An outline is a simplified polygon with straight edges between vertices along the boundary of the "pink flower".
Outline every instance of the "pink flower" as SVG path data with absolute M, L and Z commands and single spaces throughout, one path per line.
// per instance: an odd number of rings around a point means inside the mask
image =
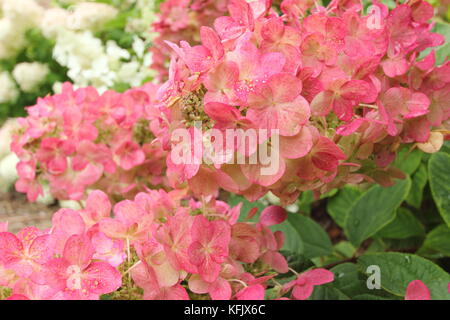
M 119 162 L 121 167 L 126 170 L 129 170 L 134 167 L 143 163 L 145 159 L 145 155 L 144 153 L 135 142 L 130 141 L 126 141 L 121 144 L 115 151 L 115 155 L 119 158 Z
M 99 224 L 101 232 L 114 239 L 128 239 L 128 241 L 133 242 L 139 240 L 145 240 L 149 235 L 153 219 L 153 214 L 145 210 L 146 208 L 143 206 L 147 200 L 147 195 L 141 193 L 136 196 L 135 201 L 125 200 L 117 204 L 114 209 L 115 218 L 106 218 L 101 220 Z
M 329 175 L 334 175 L 339 164 L 339 161 L 348 158 L 339 147 L 331 140 L 323 136 L 317 135 L 316 131 L 312 129 L 314 145 L 308 155 L 300 159 L 297 174 L 300 178 L 307 180 L 313 180 L 317 178 L 326 180 Z
M 200 215 L 195 218 L 191 232 L 192 242 L 188 250 L 189 258 L 190 262 L 197 267 L 202 279 L 208 282 L 212 282 L 216 280 L 219 274 L 222 264 L 228 256 L 228 247 L 231 235 L 231 229 L 228 223 L 220 220 L 212 221 L 208 221 L 204 216 Z
M 157 232 L 157 239 L 163 246 L 168 259 L 173 267 L 177 269 L 182 269 L 192 273 L 197 273 L 197 267 L 191 263 L 189 259 L 188 250 L 192 240 L 191 237 L 191 230 L 194 218 L 182 209 L 173 216 L 168 216 L 166 222 Z
M 42 140 L 40 149 L 36 152 L 36 156 L 37 160 L 44 164 L 47 168 L 52 174 L 59 174 L 65 171 L 67 167 L 67 156 L 74 152 L 74 145 L 70 142 L 65 142 L 56 138 L 47 138 Z
M 45 234 L 36 228 L 32 227 L 27 227 L 29 228 L 22 229 L 17 235 L 7 232 L 0 233 L 0 263 L 4 268 L 13 270 L 18 276 L 25 278 L 34 278 L 32 279 L 38 282 L 42 265 L 52 258 L 54 250 L 50 245 L 50 235 Z
M 265 294 L 265 288 L 260 284 L 254 284 L 256 285 L 251 285 L 246 287 L 238 292 L 237 292 L 236 296 L 236 300 L 264 300 Z
M 90 227 L 101 221 L 102 219 L 110 217 L 111 209 L 111 204 L 107 195 L 103 192 L 99 190 L 93 190 L 89 195 L 86 201 L 86 204 L 84 209 L 79 212 L 84 221 L 87 227 Z
M 261 128 L 271 130 L 278 129 L 281 136 L 292 136 L 298 133 L 303 125 L 306 124 L 310 116 L 310 110 L 308 102 L 300 95 L 302 87 L 300 80 L 293 76 L 288 74 L 278 74 L 268 78 L 267 83 L 263 83 L 255 88 L 256 93 L 250 93 L 248 98 L 249 109 L 247 115 L 249 119 Z
M 208 293 L 212 300 L 230 300 L 232 295 L 232 288 L 229 281 L 219 276 L 216 280 L 212 282 L 208 282 L 204 281 L 200 275 L 194 274 L 189 278 L 188 285 L 190 290 L 195 293 L 200 294 L 204 294 Z
M 161 244 L 153 240 L 149 240 L 134 245 L 142 264 L 145 267 L 139 267 L 140 269 L 132 272 L 132 276 L 140 278 L 145 275 L 145 281 L 141 284 L 137 284 L 146 291 L 158 291 L 164 288 L 170 288 L 178 284 L 182 275 L 182 271 L 173 267 L 170 262 Z
M 146 264 L 140 264 L 131 271 L 134 282 L 140 287 L 144 289 L 144 294 L 143 296 L 144 300 L 189 300 L 189 296 L 185 288 L 176 282 L 174 285 L 168 287 L 166 286 L 161 287 L 156 280 L 154 274 L 151 269 L 150 270 Z
M 91 243 L 87 237 L 82 235 L 73 235 L 68 240 L 65 246 L 62 258 L 53 259 L 45 264 L 46 271 L 45 275 L 48 285 L 63 292 L 65 299 L 76 300 L 92 300 L 99 299 L 100 295 L 112 292 L 116 290 L 120 287 L 122 282 L 120 273 L 108 263 L 92 261 L 94 249 Z
M 286 284 L 283 288 L 286 292 L 293 287 L 292 295 L 295 299 L 300 300 L 305 300 L 310 297 L 314 290 L 314 286 L 323 284 L 331 282 L 334 280 L 334 273 L 325 269 L 319 268 L 317 269 L 309 270 L 297 276 L 297 279 L 290 282 Z
M 311 103 L 311 107 L 313 114 L 323 116 L 328 114 L 332 109 L 341 120 L 348 121 L 352 118 L 354 112 L 353 108 L 360 103 L 370 103 L 375 101 L 377 95 L 373 86 L 368 82 L 361 80 L 350 80 L 343 83 L 340 79 L 331 85 L 333 86 L 329 90 L 323 91 L 316 95 Z
M 250 6 L 246 1 L 242 0 L 230 0 L 228 6 L 228 10 L 231 16 L 220 17 L 214 22 L 214 26 L 223 40 L 233 40 L 237 38 L 241 35 L 248 30 L 252 31 L 254 27 L 254 20 L 253 13 Z
M 420 280 L 413 280 L 408 284 L 405 295 L 405 300 L 429 300 L 431 299 L 430 292 L 426 285 Z

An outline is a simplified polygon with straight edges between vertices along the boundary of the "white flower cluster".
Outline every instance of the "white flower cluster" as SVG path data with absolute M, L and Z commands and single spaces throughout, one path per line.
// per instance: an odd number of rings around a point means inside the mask
M 10 149 L 10 145 L 12 138 L 12 132 L 19 127 L 15 119 L 8 119 L 0 129 L 0 192 L 6 192 L 10 186 L 14 183 L 18 176 L 16 172 L 16 165 L 19 160 L 15 154 Z
M 14 81 L 11 76 L 8 72 L 0 72 L 0 103 L 2 103 L 13 102 L 17 100 L 19 93 L 19 92 Z
M 23 62 L 16 65 L 12 73 L 13 76 L 22 91 L 27 92 L 33 92 L 36 88 L 45 78 L 49 72 L 49 69 L 47 65 L 42 63 L 36 62 Z
M 0 0 L 0 27 L 0 59 L 7 59 L 13 57 L 22 49 L 26 46 L 25 33 L 28 29 L 39 26 L 45 9 L 36 2 L 31 0 Z
M 109 40 L 105 45 L 89 31 L 77 32 L 66 30 L 59 33 L 53 53 L 55 60 L 60 64 L 69 68 L 68 75 L 73 81 L 76 87 L 86 86 L 91 85 L 96 87 L 99 91 L 103 91 L 118 83 L 123 83 L 132 86 L 137 86 L 141 84 L 145 78 L 152 76 L 149 66 L 151 62 L 150 58 L 150 54 L 145 52 L 145 45 L 143 40 L 135 35 L 133 46 L 133 54 L 126 50 L 119 47 L 116 42 Z
M 114 6 L 94 1 L 64 0 L 59 2 L 68 5 L 67 9 L 55 5 L 55 1 L 45 0 L 0 0 L 0 59 L 7 59 L 14 58 L 27 44 L 24 33 L 31 28 L 38 28 L 45 37 L 55 42 L 53 53 L 53 58 L 61 65 L 68 68 L 68 76 L 76 87 L 92 85 L 101 91 L 119 85 L 138 86 L 146 79 L 151 78 L 153 74 L 149 67 L 151 63 L 151 56 L 146 49 L 151 37 L 147 31 L 154 16 L 154 0 L 132 0 L 118 1 L 118 5 L 134 4 L 142 14 L 136 18 L 130 19 L 125 30 L 135 34 L 132 48 L 126 49 L 121 48 L 115 41 L 110 40 L 105 43 L 100 39 L 95 37 L 95 33 L 102 30 L 105 24 L 116 17 L 119 11 Z M 7 83 L 0 90 L 0 101 L 7 102 L 13 102 L 17 97 L 18 88 L 25 92 L 32 92 L 45 78 L 49 71 L 48 66 L 33 62 L 18 64 L 10 76 L 3 74 L 0 79 L 1 83 Z M 61 84 L 56 83 L 54 87 L 58 88 Z M 8 90 L 8 94 L 3 93 Z

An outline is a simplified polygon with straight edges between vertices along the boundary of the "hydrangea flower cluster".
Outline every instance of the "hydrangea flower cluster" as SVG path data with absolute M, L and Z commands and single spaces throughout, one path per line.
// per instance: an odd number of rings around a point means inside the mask
M 250 200 L 256 200 L 270 190 L 286 202 L 294 201 L 302 191 L 309 190 L 323 193 L 348 183 L 376 182 L 386 186 L 394 183 L 393 179 L 404 176 L 399 170 L 390 166 L 400 145 L 409 144 L 430 153 L 438 151 L 448 131 L 450 111 L 450 61 L 436 67 L 433 49 L 422 58 L 421 52 L 444 43 L 443 36 L 431 32 L 432 7 L 425 1 L 409 1 L 390 10 L 383 4 L 374 2 L 368 15 L 363 15 L 363 7 L 357 2 L 332 1 L 326 8 L 305 1 L 285 0 L 280 3 L 281 15 L 266 1 L 230 0 L 228 6 L 229 15 L 217 18 L 213 28 L 200 27 L 201 45 L 191 46 L 186 40 L 179 43 L 166 42 L 175 52 L 170 65 L 169 80 L 158 89 L 156 105 L 163 115 L 152 121 L 152 127 L 165 148 L 172 149 L 171 136 L 177 128 L 187 128 L 191 131 L 213 128 L 224 132 L 228 129 L 255 129 L 278 130 L 279 148 L 271 148 L 275 135 L 263 137 L 256 147 L 238 149 L 240 144 L 245 146 L 245 135 L 230 149 L 225 146 L 215 146 L 217 152 L 224 154 L 235 153 L 249 157 L 264 148 L 278 154 L 280 161 L 279 170 L 273 175 L 261 175 L 262 164 L 247 164 L 222 163 L 211 165 L 200 163 L 181 165 L 168 162 L 168 174 L 174 186 L 185 180 L 196 195 L 216 196 L 219 188 L 245 196 Z M 202 129 L 193 125 L 194 121 L 202 121 Z
M 81 200 L 85 198 L 87 189 L 102 189 L 112 197 L 124 195 L 130 197 L 148 187 L 164 185 L 165 153 L 148 128 L 149 120 L 144 118 L 144 109 L 150 104 L 155 88 L 151 83 L 142 87 L 129 90 L 121 94 L 111 91 L 107 91 L 100 95 L 92 86 L 75 90 L 67 82 L 63 87 L 62 93 L 39 99 L 36 105 L 28 108 L 28 117 L 17 119 L 20 127 L 14 136 L 11 148 L 21 160 L 16 167 L 20 178 L 16 183 L 16 190 L 27 193 L 29 201 L 35 201 L 42 192 L 42 186 L 48 182 L 51 194 L 58 199 Z
M 226 14 L 228 0 L 169 0 L 161 3 L 157 17 L 151 29 L 158 34 L 153 40 L 150 50 L 152 54 L 153 61 L 151 66 L 153 70 L 157 71 L 159 80 L 167 80 L 168 72 L 167 64 L 170 59 L 171 53 L 170 49 L 165 43 L 165 41 L 178 42 L 182 40 L 186 41 L 192 45 L 199 44 L 200 40 L 199 33 L 201 26 L 212 26 L 215 19 Z
M 7 232 L 7 224 L 0 224 L 0 286 L 0 290 L 7 290 L 11 293 L 8 299 L 98 299 L 101 295 L 111 293 L 112 299 L 264 299 L 265 289 L 269 285 L 277 287 L 280 298 L 292 288 L 292 297 L 304 300 L 311 295 L 313 286 L 333 281 L 333 273 L 324 269 L 309 270 L 284 286 L 271 281 L 276 274 L 289 272 L 285 258 L 278 251 L 283 244 L 284 238 L 282 231 L 272 232 L 268 227 L 282 222 L 288 216 L 282 207 L 270 206 L 262 211 L 258 222 L 238 221 L 241 205 L 231 208 L 222 201 L 198 202 L 185 196 L 184 192 L 156 190 L 137 194 L 134 200 L 124 200 L 113 207 L 114 217 L 110 216 L 112 206 L 106 194 L 97 190 L 90 193 L 85 208 L 81 210 L 61 209 L 54 214 L 51 229 L 42 231 L 33 227 L 28 227 L 15 234 Z

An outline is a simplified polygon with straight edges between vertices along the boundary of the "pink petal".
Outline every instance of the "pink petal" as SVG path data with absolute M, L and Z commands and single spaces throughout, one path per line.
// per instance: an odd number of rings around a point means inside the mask
M 125 238 L 127 235 L 127 227 L 121 222 L 116 219 L 108 218 L 100 221 L 100 230 L 109 237 L 116 239 L 119 238 Z
M 93 190 L 89 195 L 86 201 L 86 209 L 90 211 L 92 216 L 98 217 L 98 222 L 102 218 L 110 216 L 111 208 L 111 204 L 107 195 L 103 191 L 99 190 Z
M 72 235 L 67 241 L 64 249 L 63 256 L 71 265 L 76 265 L 83 269 L 89 264 L 91 260 L 94 253 L 94 249 L 88 237 L 84 235 Z
M 222 44 L 219 38 L 214 30 L 208 27 L 202 26 L 200 30 L 201 37 L 202 43 L 211 52 L 214 59 L 217 60 L 222 58 L 224 54 L 224 49 Z
M 309 284 L 314 285 L 319 285 L 331 282 L 334 280 L 334 276 L 333 272 L 330 271 L 322 268 L 317 268 L 319 269 L 314 269 L 306 272 L 301 275 L 301 276 L 306 278 Z
M 272 90 L 273 97 L 273 101 L 277 103 L 284 103 L 292 101 L 299 96 L 302 90 L 302 84 L 301 80 L 292 75 L 285 73 L 280 73 L 274 75 L 269 79 L 267 83 Z
M 188 285 L 190 290 L 195 293 L 199 294 L 203 294 L 208 293 L 210 285 L 211 284 L 203 280 L 200 276 L 196 274 L 192 274 L 188 281 Z
M 308 284 L 302 285 L 304 286 L 295 285 L 292 291 L 292 295 L 295 299 L 300 300 L 305 300 L 309 298 L 313 292 L 314 288 L 313 285 Z
M 284 208 L 274 205 L 272 205 L 267 207 L 261 212 L 260 219 L 260 223 L 267 226 L 271 226 L 273 225 L 280 224 L 287 219 L 287 213 Z
M 229 282 L 223 278 L 219 277 L 216 281 L 211 284 L 209 288 L 209 293 L 210 295 L 212 300 L 230 300 L 232 292 L 232 290 Z
M 431 298 L 429 289 L 426 286 L 421 280 L 415 280 L 410 282 L 406 290 L 405 299 L 406 300 L 430 300 Z
M 218 102 L 210 102 L 205 105 L 204 109 L 207 114 L 214 120 L 219 122 L 220 123 L 227 123 L 236 121 L 239 118 L 240 114 L 238 110 L 238 109 L 227 104 L 222 103 Z
M 313 146 L 313 140 L 310 131 L 307 127 L 303 127 L 297 135 L 291 136 L 280 136 L 280 153 L 284 158 L 291 159 L 295 159 L 300 158 L 304 156 L 309 153 Z
M 263 286 L 259 284 L 255 284 L 257 285 L 252 285 L 245 288 L 239 291 L 236 295 L 236 299 L 239 300 L 264 300 L 265 295 L 265 291 Z
M 106 294 L 114 291 L 118 289 L 122 284 L 122 277 L 120 273 L 114 268 L 106 262 L 92 262 L 84 272 L 85 278 L 82 285 L 87 291 L 97 294 Z
M 7 265 L 17 262 L 21 260 L 20 256 L 23 250 L 23 246 L 21 242 L 14 234 L 7 232 L 2 232 L 0 235 L 0 263 Z
M 311 103 L 311 110 L 313 115 L 320 116 L 325 116 L 332 110 L 334 98 L 334 93 L 330 91 L 322 91 L 314 97 Z

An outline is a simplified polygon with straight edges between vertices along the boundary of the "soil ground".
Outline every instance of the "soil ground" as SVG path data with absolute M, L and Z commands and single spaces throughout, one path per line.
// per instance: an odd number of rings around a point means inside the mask
M 16 232 L 25 227 L 30 226 L 35 226 L 42 230 L 50 227 L 52 214 L 58 210 L 58 205 L 53 205 L 49 206 L 37 203 L 29 203 L 24 195 L 14 191 L 11 191 L 7 193 L 0 193 L 0 222 L 8 222 L 9 226 L 8 231 L 12 232 Z

